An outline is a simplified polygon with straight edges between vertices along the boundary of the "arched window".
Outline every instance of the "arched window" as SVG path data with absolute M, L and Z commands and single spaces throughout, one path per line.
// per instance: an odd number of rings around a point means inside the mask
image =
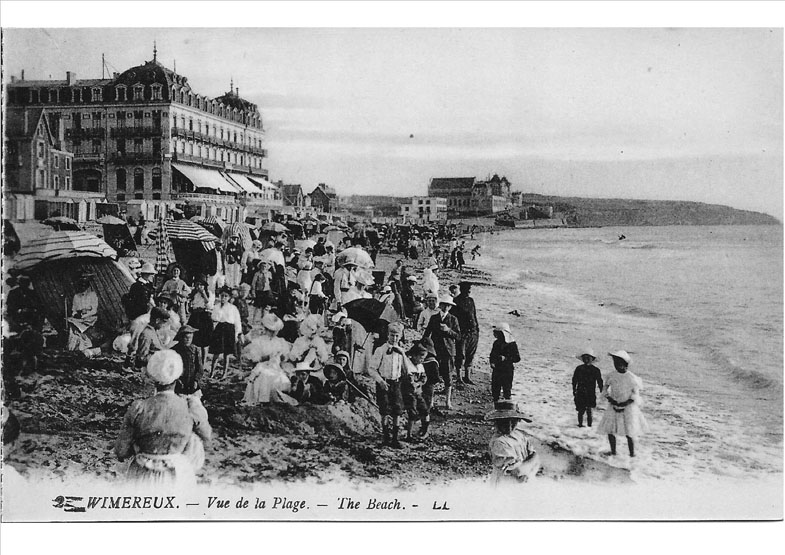
M 124 85 L 120 85 L 115 88 L 116 96 L 115 100 L 118 101 L 126 101 L 127 99 L 127 87 Z
M 173 86 L 171 90 L 171 97 L 170 97 L 172 101 L 176 101 L 177 99 L 177 91 L 175 86 Z
M 133 100 L 143 100 L 144 92 L 144 85 L 140 84 L 137 84 L 133 86 Z
M 137 167 L 134 171 L 134 190 L 140 191 L 144 189 L 144 172 L 142 168 Z
M 126 187 L 126 171 L 123 167 L 116 170 L 116 189 L 118 192 L 125 191 Z
M 152 189 L 156 190 L 160 190 L 162 186 L 162 176 L 161 169 L 157 167 L 152 169 Z
M 151 86 L 152 96 L 152 100 L 162 100 L 162 86 L 159 84 L 154 84 L 152 85 Z

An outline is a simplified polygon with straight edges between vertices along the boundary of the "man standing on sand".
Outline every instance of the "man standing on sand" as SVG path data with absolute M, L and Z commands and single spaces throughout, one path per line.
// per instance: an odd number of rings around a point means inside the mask
M 444 382 L 446 399 L 445 408 L 449 410 L 452 409 L 451 396 L 451 376 L 454 366 L 454 359 L 456 352 L 456 342 L 460 337 L 460 326 L 456 317 L 449 313 L 450 309 L 456 305 L 450 296 L 439 299 L 439 313 L 432 316 L 422 337 L 430 337 L 433 342 L 439 363 L 440 375 Z
M 459 323 L 461 337 L 456 343 L 456 354 L 455 363 L 457 375 L 456 381 L 460 383 L 461 368 L 464 368 L 463 383 L 473 384 L 470 378 L 473 361 L 477 350 L 479 335 L 479 328 L 474 300 L 470 295 L 471 291 L 471 282 L 463 281 L 459 283 L 460 293 L 454 299 L 455 307 L 452 311 Z

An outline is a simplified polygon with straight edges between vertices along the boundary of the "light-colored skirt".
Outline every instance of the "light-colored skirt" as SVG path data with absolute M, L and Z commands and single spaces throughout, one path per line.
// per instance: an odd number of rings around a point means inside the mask
M 610 405 L 608 406 L 598 428 L 598 433 L 620 436 L 638 437 L 648 431 L 648 425 L 644 416 L 636 403 L 627 406 L 621 411 L 617 411 L 615 406 Z
M 261 403 L 275 402 L 279 399 L 277 393 L 281 392 L 286 393 L 291 390 L 291 384 L 290 379 L 284 370 L 267 363 L 258 363 L 250 375 L 243 400 L 243 404 L 254 405 Z

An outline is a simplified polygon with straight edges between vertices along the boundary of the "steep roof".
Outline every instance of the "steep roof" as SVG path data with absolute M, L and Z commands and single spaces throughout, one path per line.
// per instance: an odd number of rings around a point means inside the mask
M 280 189 L 283 200 L 287 202 L 291 205 L 295 205 L 297 202 L 298 195 L 302 193 L 301 185 L 297 184 L 283 184 Z
M 40 121 L 43 117 L 48 139 L 53 145 L 54 138 L 49 127 L 48 121 L 44 113 L 43 108 L 26 108 L 8 107 L 6 110 L 6 121 L 5 125 L 6 135 L 9 138 L 22 138 L 29 139 L 35 136 Z
M 448 190 L 471 189 L 475 183 L 477 177 L 460 177 L 458 178 L 433 178 L 430 184 L 430 188 L 435 189 Z

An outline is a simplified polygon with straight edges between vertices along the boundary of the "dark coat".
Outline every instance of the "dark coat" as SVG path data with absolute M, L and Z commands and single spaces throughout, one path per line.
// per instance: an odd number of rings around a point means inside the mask
M 575 404 L 577 408 L 592 408 L 596 407 L 596 389 L 602 390 L 604 385 L 600 369 L 591 364 L 582 364 L 575 368 L 572 380 L 572 385 Z
M 493 369 L 494 373 L 514 372 L 514 363 L 521 361 L 516 341 L 507 343 L 503 340 L 497 338 L 493 344 L 489 357 L 489 361 Z
M 305 385 L 296 378 L 296 376 L 292 376 L 291 380 L 292 388 L 290 395 L 301 403 L 321 404 L 325 402 L 323 392 L 323 385 L 321 381 L 314 376 L 309 376 L 307 383 L 309 387 L 307 391 Z
M 447 356 L 454 357 L 456 353 L 456 340 L 461 339 L 460 326 L 456 317 L 448 313 L 442 321 L 441 312 L 432 316 L 423 334 L 423 337 L 431 337 L 437 354 L 441 358 Z M 448 326 L 448 330 L 444 331 L 440 328 L 443 323 Z
M 467 294 L 462 293 L 452 299 L 456 306 L 449 312 L 457 317 L 462 335 L 469 334 L 479 329 L 476 313 L 476 308 L 474 299 Z
M 154 293 L 154 289 L 153 284 L 144 282 L 138 280 L 131 285 L 129 290 L 125 307 L 128 318 L 132 321 L 138 317 L 146 313 L 150 310 L 152 297 Z
M 180 355 L 183 362 L 183 372 L 181 376 L 177 381 L 175 387 L 175 393 L 186 395 L 192 394 L 200 389 L 199 383 L 202 377 L 203 371 L 202 360 L 198 348 L 194 345 L 185 346 L 180 342 L 172 349 Z

